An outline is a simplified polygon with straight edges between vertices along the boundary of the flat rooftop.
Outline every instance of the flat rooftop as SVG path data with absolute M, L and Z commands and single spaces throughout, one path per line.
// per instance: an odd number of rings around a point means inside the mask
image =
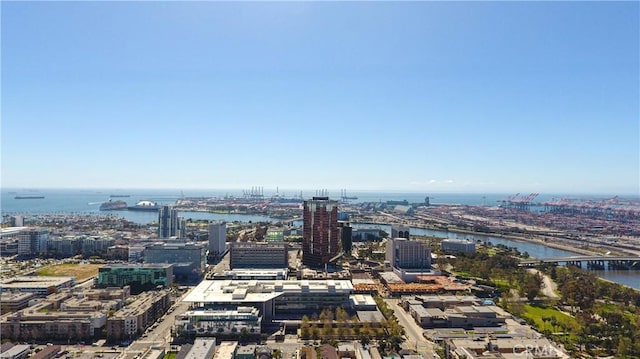
M 20 276 L 16 277 L 10 278 L 4 280 L 0 283 L 0 287 L 4 290 L 31 288 L 46 288 L 52 286 L 60 286 L 73 283 L 75 281 L 75 277 L 65 276 L 56 277 L 52 276 Z
M 182 300 L 186 302 L 202 303 L 223 302 L 265 302 L 280 296 L 286 293 L 326 293 L 324 294 L 336 293 L 351 294 L 353 291 L 353 286 L 349 280 L 338 280 L 328 279 L 326 280 L 204 280 Z
M 225 359 L 232 358 L 237 346 L 238 346 L 238 342 L 234 341 L 230 342 L 228 341 L 224 341 L 220 343 L 216 349 L 216 352 L 214 356 L 214 359 Z
M 216 340 L 215 338 L 196 338 L 194 343 L 190 350 L 185 357 L 185 359 L 208 359 L 208 353 L 215 348 Z

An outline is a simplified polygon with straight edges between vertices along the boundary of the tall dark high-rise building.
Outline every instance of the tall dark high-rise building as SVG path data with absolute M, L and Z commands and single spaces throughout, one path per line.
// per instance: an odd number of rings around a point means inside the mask
M 178 223 L 177 211 L 173 207 L 169 206 L 163 206 L 159 208 L 158 225 L 158 238 L 166 238 L 179 235 L 178 227 Z
M 352 228 L 350 224 L 349 219 L 350 218 L 349 213 L 338 213 L 338 224 L 341 241 L 342 250 L 346 253 L 351 253 L 352 247 Z
M 315 197 L 304 202 L 303 213 L 303 264 L 313 267 L 321 267 L 330 263 L 331 259 L 340 253 L 340 239 L 337 219 L 338 213 L 338 202 L 327 197 Z

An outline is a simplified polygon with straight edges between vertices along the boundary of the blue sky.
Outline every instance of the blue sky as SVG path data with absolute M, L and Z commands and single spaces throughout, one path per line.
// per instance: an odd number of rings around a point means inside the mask
M 2 187 L 215 188 L 308 188 L 464 192 L 561 192 L 639 194 L 640 190 L 639 2 L 29 2 L 2 2 Z

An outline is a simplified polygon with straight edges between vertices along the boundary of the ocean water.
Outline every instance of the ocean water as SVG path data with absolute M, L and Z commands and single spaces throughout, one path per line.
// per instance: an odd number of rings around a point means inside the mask
M 227 195 L 234 195 L 226 191 L 198 191 L 184 192 L 173 190 L 143 190 L 139 189 L 125 190 L 99 190 L 49 189 L 27 190 L 5 188 L 1 189 L 0 205 L 0 212 L 2 216 L 9 215 L 22 215 L 26 216 L 44 214 L 80 214 L 111 215 L 118 216 L 139 224 L 144 224 L 158 220 L 158 212 L 134 211 L 100 211 L 99 208 L 102 203 L 111 199 L 110 195 L 129 195 L 129 197 L 113 198 L 115 200 L 123 200 L 129 205 L 133 205 L 142 200 L 150 200 L 162 205 L 174 204 L 180 197 L 223 197 Z M 276 220 L 266 216 L 254 215 L 225 214 L 198 212 L 181 212 L 180 215 L 186 218 L 248 222 L 275 222 Z M 44 196 L 44 199 L 15 199 L 16 196 Z
M 99 213 L 99 207 L 101 203 L 109 200 L 111 194 L 131 196 L 124 198 L 117 198 L 126 201 L 130 206 L 141 200 L 151 200 L 163 204 L 172 204 L 181 197 L 230 197 L 243 198 L 243 190 L 183 190 L 175 189 L 31 189 L 2 188 L 0 192 L 0 211 L 1 215 L 12 214 L 78 213 Z M 428 195 L 431 204 L 445 204 L 486 205 L 493 206 L 515 194 L 451 193 L 405 192 L 364 191 L 348 191 L 348 196 L 358 197 L 351 202 L 385 202 L 391 200 L 401 201 L 405 200 L 411 203 L 423 203 Z M 268 198 L 276 195 L 289 198 L 308 198 L 317 195 L 317 191 L 281 190 L 273 190 L 263 190 L 264 197 Z M 613 197 L 605 195 L 583 195 L 541 194 L 535 198 L 535 202 L 543 202 L 558 198 L 587 198 L 595 200 L 603 200 Z M 340 199 L 341 191 L 328 191 L 327 195 L 331 198 Z M 16 195 L 23 196 L 44 196 L 44 199 L 15 199 Z

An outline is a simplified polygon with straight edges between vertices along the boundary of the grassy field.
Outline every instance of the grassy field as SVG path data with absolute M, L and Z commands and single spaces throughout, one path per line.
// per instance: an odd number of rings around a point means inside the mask
M 37 271 L 37 275 L 48 276 L 75 276 L 77 281 L 82 281 L 87 279 L 91 277 L 97 276 L 99 268 L 104 265 L 100 264 L 75 264 L 67 263 L 65 264 L 60 264 L 43 268 Z
M 524 307 L 524 312 L 522 316 L 524 318 L 535 322 L 535 326 L 540 330 L 548 329 L 552 332 L 564 330 L 574 332 L 578 330 L 580 326 L 576 319 L 553 308 L 534 306 L 527 304 Z M 556 326 L 552 325 L 550 320 L 544 321 L 543 318 L 555 318 Z

